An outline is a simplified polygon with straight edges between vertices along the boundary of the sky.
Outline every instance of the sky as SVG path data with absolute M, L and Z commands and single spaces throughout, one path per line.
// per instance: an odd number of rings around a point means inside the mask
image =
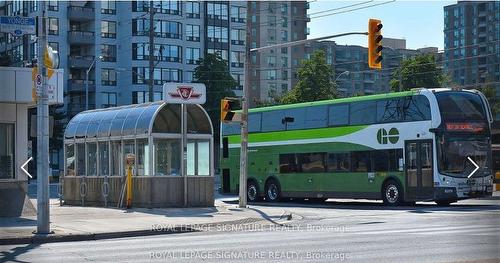
M 383 25 L 382 33 L 383 37 L 394 38 L 401 38 L 406 39 L 406 47 L 409 49 L 415 49 L 425 47 L 438 47 L 441 51 L 444 45 L 443 32 L 443 23 L 444 25 L 443 10 L 444 6 L 457 3 L 454 1 L 407 1 L 397 0 L 389 3 L 390 0 L 362 1 L 342 1 L 322 0 L 310 1 L 310 8 L 307 13 L 310 14 L 311 20 L 308 24 L 310 31 L 308 38 L 313 38 L 350 32 L 366 32 L 369 18 L 376 18 L 381 20 Z M 367 46 L 367 36 L 358 35 L 335 38 L 333 39 L 337 44 L 348 45 L 356 45 Z M 337 9 L 330 12 L 316 13 L 330 9 Z M 363 7 L 369 7 L 359 10 L 352 10 Z M 333 13 L 339 14 L 327 15 Z

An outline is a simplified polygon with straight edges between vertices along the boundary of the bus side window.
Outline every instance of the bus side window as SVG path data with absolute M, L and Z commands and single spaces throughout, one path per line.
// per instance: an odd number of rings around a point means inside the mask
M 297 171 L 297 164 L 295 154 L 280 154 L 279 158 L 280 166 L 279 172 L 282 173 L 296 173 Z
M 223 158 L 227 158 L 229 157 L 228 146 L 228 138 L 226 137 L 224 138 L 223 139 L 222 144 L 223 148 L 222 146 L 222 152 Z

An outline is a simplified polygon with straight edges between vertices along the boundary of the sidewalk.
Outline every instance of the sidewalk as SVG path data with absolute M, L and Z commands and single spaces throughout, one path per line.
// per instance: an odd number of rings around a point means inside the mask
M 262 226 L 287 222 L 287 211 L 278 207 L 252 208 L 240 209 L 236 205 L 223 202 L 224 199 L 216 199 L 214 207 L 204 208 L 173 208 L 157 209 L 137 208 L 128 210 L 113 208 L 66 206 L 59 206 L 58 199 L 51 199 L 50 207 L 51 229 L 54 233 L 46 236 L 32 234 L 36 229 L 36 216 L 16 218 L 0 218 L 0 245 L 11 244 L 40 243 L 69 241 L 92 240 L 111 238 L 139 236 L 200 231 L 217 230 L 224 226 L 252 224 L 258 224 Z

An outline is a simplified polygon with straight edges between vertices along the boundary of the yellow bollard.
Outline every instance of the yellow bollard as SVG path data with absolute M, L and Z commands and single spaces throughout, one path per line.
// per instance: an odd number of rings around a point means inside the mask
M 130 209 L 132 206 L 132 165 L 128 165 L 127 168 L 127 200 L 126 205 L 127 209 Z

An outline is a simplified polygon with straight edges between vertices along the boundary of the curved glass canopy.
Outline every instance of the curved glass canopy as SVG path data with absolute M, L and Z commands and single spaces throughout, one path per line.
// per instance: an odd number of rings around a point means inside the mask
M 154 102 L 152 103 L 137 104 L 111 108 L 93 110 L 82 112 L 73 117 L 68 124 L 65 130 L 65 139 L 93 139 L 121 136 L 146 136 L 152 133 L 181 133 L 181 129 L 180 104 L 168 104 L 165 102 Z M 195 134 L 213 134 L 211 122 L 205 110 L 199 105 L 187 105 L 188 133 Z

